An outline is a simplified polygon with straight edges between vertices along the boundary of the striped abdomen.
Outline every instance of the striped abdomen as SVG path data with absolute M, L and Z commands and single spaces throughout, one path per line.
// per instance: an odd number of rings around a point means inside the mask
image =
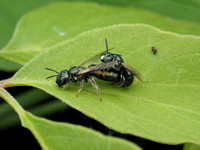
M 119 71 L 116 71 L 116 70 L 112 68 L 107 71 L 103 70 L 99 70 L 91 73 L 91 75 L 97 77 L 97 78 L 105 81 L 118 82 L 120 81 L 120 75 Z

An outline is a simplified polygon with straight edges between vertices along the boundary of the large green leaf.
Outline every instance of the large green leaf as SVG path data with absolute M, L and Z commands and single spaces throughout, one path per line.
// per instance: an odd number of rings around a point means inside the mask
M 103 135 L 90 129 L 76 125 L 73 125 L 65 123 L 60 123 L 51 121 L 37 117 L 25 111 L 9 93 L 1 87 L 0 88 L 0 96 L 4 99 L 9 103 L 11 107 L 13 107 L 20 117 L 23 126 L 29 129 L 34 135 L 37 139 L 41 146 L 43 150 L 50 150 L 48 149 L 57 150 L 64 150 L 68 149 L 79 150 L 92 149 L 90 150 L 97 149 L 103 149 L 101 150 L 108 149 L 119 150 L 123 149 L 128 150 L 140 150 L 140 148 L 132 143 L 129 142 L 118 138 Z
M 69 41 L 58 44 L 41 53 L 34 58 L 11 79 L 5 83 L 7 86 L 18 85 L 30 85 L 42 89 L 58 98 L 89 116 L 109 127 L 120 132 L 136 135 L 160 142 L 174 144 L 186 142 L 196 143 L 200 144 L 200 110 L 199 99 L 200 95 L 199 91 L 200 73 L 199 67 L 200 63 L 199 55 L 200 37 L 194 36 L 187 36 L 165 32 L 149 26 L 140 24 L 132 25 L 118 25 L 105 28 L 101 28 L 86 32 L 75 38 Z M 109 47 L 116 47 L 112 52 L 121 54 L 127 63 L 137 69 L 144 76 L 144 82 L 135 81 L 131 87 L 127 88 L 119 88 L 115 86 L 109 85 L 102 81 L 96 80 L 100 87 L 103 101 L 100 103 L 95 89 L 89 84 L 85 86 L 79 97 L 75 96 L 80 85 L 71 84 L 70 87 L 64 90 L 60 90 L 56 84 L 54 79 L 46 80 L 46 78 L 54 73 L 43 69 L 47 67 L 60 71 L 74 65 L 80 64 L 84 61 L 101 52 L 105 49 L 104 37 L 108 37 Z M 157 48 L 158 52 L 155 56 L 151 50 L 152 45 Z
M 190 23 L 182 21 L 178 21 L 144 10 L 133 8 L 114 7 L 108 6 L 103 6 L 91 3 L 57 3 L 43 8 L 25 15 L 19 22 L 16 28 L 15 33 L 12 39 L 6 47 L 0 53 L 1 56 L 22 64 L 24 64 L 41 51 L 54 45 L 77 35 L 83 32 L 94 28 L 99 27 L 121 23 L 144 23 L 153 25 L 162 29 L 181 33 L 190 34 L 199 34 L 200 29 L 200 25 L 194 23 Z

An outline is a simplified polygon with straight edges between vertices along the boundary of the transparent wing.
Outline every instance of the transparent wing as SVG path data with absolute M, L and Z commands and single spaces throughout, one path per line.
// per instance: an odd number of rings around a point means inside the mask
M 113 66 L 118 64 L 118 61 L 111 61 L 111 62 L 99 64 L 94 65 L 86 69 L 82 70 L 77 73 L 77 75 L 81 75 L 92 72 L 99 70 L 109 69 L 109 68 L 113 67 Z
M 143 80 L 143 78 L 141 74 L 135 69 L 125 63 L 120 63 L 123 67 L 129 71 L 141 81 Z
M 86 64 L 90 64 L 99 59 L 100 59 L 101 56 L 104 55 L 105 52 L 103 52 L 93 57 L 79 65 L 80 66 L 82 66 Z
M 83 66 L 87 64 L 90 64 L 96 61 L 96 60 L 100 60 L 100 57 L 106 53 L 106 51 L 105 51 L 101 53 L 96 55 L 96 56 L 93 57 L 79 65 L 79 66 Z M 109 51 L 113 49 L 114 48 L 110 48 L 110 49 L 107 50 Z

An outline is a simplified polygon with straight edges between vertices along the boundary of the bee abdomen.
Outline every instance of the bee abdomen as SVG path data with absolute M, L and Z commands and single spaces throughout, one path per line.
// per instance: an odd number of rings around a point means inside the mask
M 105 71 L 107 70 L 99 70 L 92 73 L 90 74 L 98 78 L 99 79 L 106 81 L 117 82 L 120 80 L 120 76 L 119 72 L 114 69 L 108 69 L 110 70 Z
M 123 77 L 124 82 L 123 80 L 124 83 L 121 85 L 120 86 L 125 88 L 126 87 L 130 86 L 133 82 L 134 78 L 134 77 L 130 71 L 124 70 L 122 76 L 123 74 L 124 79 Z M 122 78 L 121 77 L 121 79 L 122 79 Z

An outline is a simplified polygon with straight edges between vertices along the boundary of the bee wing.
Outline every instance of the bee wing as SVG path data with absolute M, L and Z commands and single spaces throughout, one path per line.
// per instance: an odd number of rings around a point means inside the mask
M 143 78 L 141 74 L 135 69 L 125 63 L 120 63 L 125 69 L 129 71 L 141 81 L 143 80 Z
M 80 66 L 82 66 L 86 64 L 90 64 L 95 61 L 99 59 L 105 52 L 103 52 L 93 57 L 79 65 Z
M 111 61 L 111 62 L 99 64 L 92 66 L 86 69 L 82 70 L 77 73 L 77 75 L 82 75 L 88 73 L 95 72 L 93 71 L 108 69 L 112 67 L 113 67 L 113 66 L 118 64 L 118 61 Z
M 87 65 L 85 64 L 90 64 L 97 60 L 99 60 L 101 56 L 105 54 L 105 51 L 101 53 L 96 55 L 96 56 L 93 57 L 79 65 L 80 66 Z M 114 48 L 110 48 L 110 49 L 107 50 L 109 51 L 113 49 Z

